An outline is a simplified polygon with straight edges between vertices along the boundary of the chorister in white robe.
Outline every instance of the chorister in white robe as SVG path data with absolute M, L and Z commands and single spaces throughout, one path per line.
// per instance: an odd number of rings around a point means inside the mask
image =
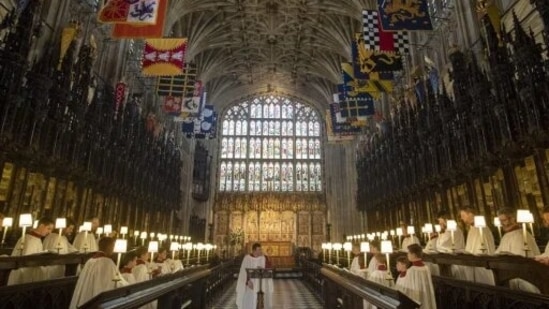
M 468 233 L 465 249 L 465 252 L 476 255 L 493 255 L 495 251 L 495 244 L 493 235 L 490 229 L 484 227 L 482 233 L 482 237 L 481 239 L 480 229 L 475 227 L 471 227 Z M 458 266 L 464 269 L 466 274 L 465 278 L 459 278 L 461 279 L 489 285 L 495 285 L 495 280 L 492 270 L 481 267 L 476 267 Z
M 81 252 L 93 252 L 98 251 L 98 245 L 94 234 L 90 232 L 81 232 L 76 235 L 74 240 L 73 243 L 74 247 Z M 86 245 L 87 242 L 87 247 Z
M 255 257 L 249 254 L 244 257 L 240 270 L 237 283 L 236 292 L 237 295 L 236 302 L 238 309 L 255 309 L 257 302 L 257 292 L 259 291 L 260 279 L 252 279 L 248 277 L 246 269 L 250 268 L 254 269 L 259 268 L 265 268 L 267 263 L 267 258 L 264 256 Z M 272 304 L 273 284 L 272 279 L 262 279 L 262 290 L 264 293 L 264 301 L 265 309 L 269 309 L 272 308 Z M 247 285 L 247 280 L 251 280 L 254 289 L 250 289 Z
M 495 252 L 497 254 L 510 254 L 519 255 L 527 257 L 538 256 L 540 252 L 535 240 L 531 234 L 527 232 L 526 234 L 526 238 L 529 249 L 526 253 L 524 249 L 524 243 L 523 232 L 520 228 L 505 233 L 501 239 L 500 244 Z M 518 278 L 509 280 L 509 285 L 511 289 L 520 290 L 533 293 L 540 293 L 540 291 L 537 287 L 525 280 Z
M 421 304 L 420 309 L 436 309 L 437 307 L 430 271 L 421 261 L 412 262 L 412 266 L 407 270 L 405 279 L 400 281 L 399 281 L 397 289 L 404 293 L 413 300 Z
M 414 235 L 409 235 L 405 237 L 404 237 L 402 241 L 401 247 L 401 251 L 403 251 L 407 252 L 408 250 L 408 246 L 415 243 L 416 244 L 420 244 L 420 242 L 418 238 Z
M 439 234 L 439 235 L 436 239 L 436 251 L 443 253 L 452 253 L 455 248 L 455 252 L 460 252 L 464 250 L 465 246 L 465 242 L 462 230 L 458 228 L 454 233 L 454 247 L 452 245 L 452 237 L 451 232 L 447 230 Z
M 169 267 L 170 273 L 174 273 L 176 272 L 184 269 L 184 267 L 181 261 L 181 260 L 176 259 L 176 260 L 171 259 L 167 259 L 165 262 Z
M 369 274 L 367 280 L 369 280 L 388 287 L 392 287 L 394 286 L 394 282 L 392 277 L 388 277 L 388 273 L 386 265 L 380 264 L 379 264 L 376 270 L 375 270 Z M 363 309 L 367 309 L 378 308 L 365 300 L 363 300 Z
M 135 284 L 136 282 L 135 276 L 133 275 L 132 270 L 133 269 L 125 267 L 121 269 L 120 272 L 124 280 L 129 284 Z
M 368 274 L 372 273 L 373 272 L 379 268 L 377 267 L 381 264 L 376 260 L 377 259 L 372 257 L 368 265 Z
M 44 239 L 43 244 L 44 249 L 52 253 L 64 254 L 73 253 L 78 251 L 72 244 L 71 245 L 65 236 L 59 237 L 59 234 L 55 233 L 51 233 Z M 55 279 L 64 277 L 65 273 L 65 265 L 56 265 L 48 267 L 48 279 Z
M 48 267 L 44 266 L 40 266 L 38 267 L 25 267 L 12 270 L 9 275 L 7 285 L 13 285 L 33 282 L 47 280 L 48 272 Z M 21 251 L 21 244 L 23 237 L 20 238 L 13 249 L 11 256 L 22 256 L 44 253 L 42 241 L 39 234 L 38 235 L 31 232 L 25 235 L 23 248 Z
M 153 273 L 157 268 L 155 263 L 148 263 L 140 259 L 138 259 L 135 266 L 132 269 L 132 273 L 134 277 L 136 283 L 137 283 L 152 279 Z M 140 309 L 155 309 L 157 306 L 157 300 L 140 307 Z
M 103 253 L 98 253 L 97 255 L 88 260 L 80 272 L 69 308 L 71 309 L 75 309 L 84 304 L 97 295 L 103 292 L 111 290 L 117 287 L 124 286 L 128 284 L 119 274 L 116 265 L 110 257 L 106 257 Z

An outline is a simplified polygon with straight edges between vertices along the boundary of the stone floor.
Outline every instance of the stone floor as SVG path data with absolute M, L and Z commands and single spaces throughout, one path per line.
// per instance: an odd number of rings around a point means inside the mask
M 309 288 L 299 279 L 274 279 L 274 290 L 273 299 L 274 305 L 272 309 L 323 309 L 322 305 Z M 227 289 L 220 294 L 214 305 L 208 308 L 215 309 L 236 309 L 236 279 Z

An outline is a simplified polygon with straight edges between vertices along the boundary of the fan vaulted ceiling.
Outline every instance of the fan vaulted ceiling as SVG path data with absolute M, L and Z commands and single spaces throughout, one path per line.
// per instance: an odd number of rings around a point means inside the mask
M 353 33 L 361 28 L 361 9 L 374 7 L 370 0 L 173 0 L 170 8 L 169 19 L 172 23 L 172 36 L 187 36 L 190 41 L 186 60 L 195 62 L 198 66 L 200 78 L 207 83 L 208 101 L 221 108 L 243 98 L 266 92 L 274 92 L 296 97 L 322 108 L 331 100 L 331 95 L 340 77 L 340 61 L 350 59 L 350 43 Z

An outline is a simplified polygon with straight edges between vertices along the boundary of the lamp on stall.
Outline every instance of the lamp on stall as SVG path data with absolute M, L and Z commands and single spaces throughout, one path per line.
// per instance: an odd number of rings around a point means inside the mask
M 137 247 L 137 237 L 141 236 L 140 235 L 140 231 L 139 230 L 135 230 L 133 234 L 134 236 L 134 243 Z
M 147 232 L 143 231 L 142 233 L 141 231 L 140 237 L 142 241 L 142 246 L 146 245 L 145 244 L 145 240 L 147 239 Z
M 385 240 L 381 242 L 381 252 L 382 254 L 386 254 L 387 266 L 387 280 L 391 280 L 393 279 L 391 270 L 390 265 L 390 254 L 393 253 L 393 249 L 392 242 L 388 240 Z
M 401 238 L 403 235 L 403 229 L 401 227 L 397 227 L 399 228 L 396 228 L 396 234 L 398 237 L 398 246 L 396 246 L 400 248 L 401 244 Z
M 334 243 L 332 247 L 333 249 L 336 253 L 336 265 L 339 265 L 339 252 L 342 248 L 342 244 L 340 243 Z
M 501 222 L 499 218 L 500 217 L 494 217 L 494 218 L 493 222 L 495 227 L 497 227 L 498 231 L 499 238 L 500 240 L 502 236 L 501 229 Z
M 98 227 L 96 230 L 97 237 L 100 238 L 100 237 L 103 233 L 103 227 Z
M 529 210 L 528 214 L 528 218 L 527 218 L 531 232 L 533 237 L 535 238 L 535 235 L 533 227 L 534 220 L 533 215 Z
M 121 280 L 120 276 L 120 272 L 118 271 L 120 267 L 120 262 L 122 253 L 126 253 L 127 251 L 127 240 L 125 239 L 116 239 L 114 249 L 114 253 L 117 253 L 117 268 L 116 275 L 113 281 L 115 281 L 115 287 L 116 287 L 117 282 Z
M 441 225 L 437 224 L 435 224 L 434 227 L 436 233 L 440 233 L 441 231 Z
M 394 237 L 396 234 L 394 229 L 391 229 L 389 232 L 390 237 L 391 235 L 391 240 L 394 241 Z
M 24 250 L 25 240 L 26 228 L 32 226 L 33 222 L 31 213 L 24 213 L 26 214 L 21 214 L 19 218 L 19 227 L 23 227 L 23 230 L 20 247 L 21 253 L 21 255 Z
M 4 246 L 6 236 L 7 232 L 8 229 L 13 226 L 13 218 L 11 217 L 5 217 L 2 222 L 2 227 L 4 228 L 2 240 L 1 245 Z
M 150 235 L 151 240 L 154 240 L 156 234 L 153 232 L 151 232 Z
M 415 243 L 415 239 L 414 237 L 415 231 L 415 227 L 413 226 L 407 226 L 407 232 L 410 236 L 412 240 L 412 243 Z
M 66 228 L 66 218 L 57 218 L 55 224 L 55 228 L 59 229 L 59 232 L 57 242 L 57 247 L 58 255 L 62 247 L 61 246 L 61 237 L 63 228 Z
M 190 259 L 190 254 L 192 250 L 193 246 L 194 245 L 190 242 L 188 242 L 184 244 L 184 248 L 187 252 L 187 256 L 186 265 L 189 265 Z
M 208 263 L 209 259 L 209 253 L 211 249 L 212 251 L 213 245 L 209 243 L 207 243 L 204 247 L 204 248 L 206 251 L 206 263 Z
M 170 251 L 172 251 L 172 260 L 175 260 L 175 252 L 179 250 L 180 246 L 181 245 L 177 242 L 171 242 L 170 247 Z
M 84 241 L 84 245 L 83 247 L 85 254 L 89 248 L 88 239 L 88 234 L 91 230 L 92 226 L 92 222 L 88 221 L 87 221 L 83 223 L 82 228 L 85 234 Z
M 197 256 L 197 262 L 199 266 L 200 264 L 200 253 L 204 248 L 204 244 L 199 242 L 199 243 L 196 244 Z
M 106 236 L 109 237 L 112 232 L 112 226 L 111 224 L 107 224 L 106 226 L 105 224 L 103 230 Z
M 346 242 L 343 244 L 343 248 L 347 253 L 348 263 L 348 267 L 350 270 L 350 266 L 351 262 L 350 256 L 352 249 L 352 243 L 350 242 Z
M 454 234 L 457 230 L 457 222 L 454 220 L 447 220 L 446 225 L 447 223 L 447 230 L 450 231 L 451 237 L 452 248 L 452 252 L 455 252 L 455 241 Z
M 326 263 L 326 243 L 322 243 L 321 246 L 321 248 L 322 250 L 324 263 Z
M 326 243 L 326 248 L 328 252 L 328 263 L 331 264 L 331 252 L 333 248 L 333 247 L 332 243 Z
M 483 234 L 483 230 L 486 226 L 485 216 L 474 216 L 474 226 L 479 229 L 480 236 L 481 242 L 480 250 L 483 252 L 486 250 L 484 240 Z
M 430 249 L 432 249 L 432 242 L 429 242 L 430 238 L 431 240 L 431 235 L 433 232 L 433 224 L 429 223 L 426 223 L 424 227 L 425 231 L 425 232 L 427 235 L 427 239 L 428 239 L 427 243 L 429 244 Z
M 361 242 L 360 246 L 360 250 L 364 255 L 364 261 L 366 269 L 368 267 L 367 258 L 367 253 L 371 252 L 370 251 L 370 246 L 369 242 Z
M 128 227 L 126 226 L 122 226 L 120 229 L 120 233 L 122 234 L 122 238 L 125 239 L 126 234 L 128 234 Z
M 158 241 L 150 241 L 148 245 L 148 252 L 151 253 L 151 264 L 154 260 L 154 253 L 157 253 L 159 248 L 159 244 Z
M 527 239 L 527 229 L 526 224 L 532 222 L 530 221 L 532 218 L 528 210 L 519 209 L 518 211 L 517 209 L 517 222 L 522 224 L 523 230 L 523 237 L 525 256 L 528 257 L 528 251 L 531 251 L 530 250 Z

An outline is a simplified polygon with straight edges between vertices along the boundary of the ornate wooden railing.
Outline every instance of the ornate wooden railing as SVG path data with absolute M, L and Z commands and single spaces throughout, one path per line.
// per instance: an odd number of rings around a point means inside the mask
M 323 279 L 323 295 L 325 308 L 340 308 L 359 309 L 363 308 L 363 299 L 380 308 L 419 308 L 419 305 L 408 297 L 395 289 L 384 286 L 357 276 L 347 271 L 329 265 L 325 265 L 321 270 L 321 274 Z
M 532 259 L 516 256 L 499 255 L 497 256 L 477 256 L 466 254 L 440 254 L 434 254 L 424 255 L 424 260 L 438 265 L 439 267 L 441 276 L 448 277 L 452 277 L 450 267 L 453 265 L 457 265 L 475 267 L 483 267 L 492 270 L 495 280 L 496 285 L 500 287 L 508 286 L 509 280 L 515 278 L 523 279 L 530 282 L 539 288 L 543 294 L 549 295 L 549 280 L 546 279 L 549 272 L 549 266 L 537 262 Z

